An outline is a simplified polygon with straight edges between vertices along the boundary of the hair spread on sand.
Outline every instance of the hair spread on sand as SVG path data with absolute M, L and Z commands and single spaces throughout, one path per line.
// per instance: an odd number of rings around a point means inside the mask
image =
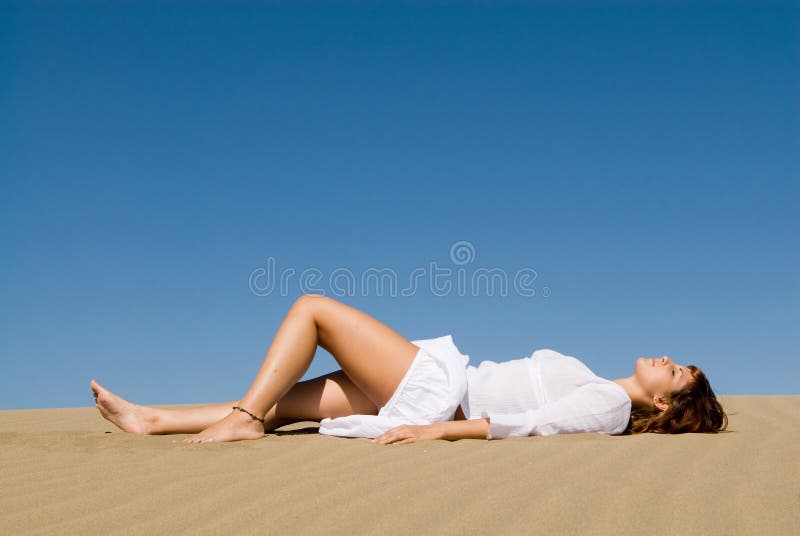
M 693 365 L 686 367 L 691 371 L 693 378 L 685 387 L 668 395 L 668 409 L 662 411 L 657 409 L 637 407 L 632 409 L 630 420 L 624 434 L 653 433 L 679 434 L 684 433 L 716 433 L 726 430 L 728 423 L 728 418 L 720 403 L 711 388 L 710 383 L 701 369 Z

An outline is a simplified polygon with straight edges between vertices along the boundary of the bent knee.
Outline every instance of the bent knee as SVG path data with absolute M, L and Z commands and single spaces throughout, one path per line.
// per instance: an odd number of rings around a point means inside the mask
M 312 294 L 303 294 L 296 299 L 292 308 L 314 311 L 318 309 L 324 303 L 331 301 L 331 298 L 322 295 Z

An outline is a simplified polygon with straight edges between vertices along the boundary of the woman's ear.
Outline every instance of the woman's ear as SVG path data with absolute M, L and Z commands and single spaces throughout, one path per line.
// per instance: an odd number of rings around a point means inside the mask
M 653 397 L 653 401 L 654 407 L 662 411 L 667 410 L 669 406 L 667 398 L 660 394 L 658 394 Z

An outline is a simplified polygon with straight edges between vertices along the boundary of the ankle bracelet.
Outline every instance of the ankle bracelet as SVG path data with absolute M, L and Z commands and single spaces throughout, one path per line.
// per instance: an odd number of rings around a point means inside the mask
M 265 423 L 264 419 L 259 418 L 254 415 L 248 411 L 238 406 L 233 406 L 232 409 L 238 410 L 246 413 L 251 416 L 252 419 L 261 422 L 262 424 L 266 424 Z

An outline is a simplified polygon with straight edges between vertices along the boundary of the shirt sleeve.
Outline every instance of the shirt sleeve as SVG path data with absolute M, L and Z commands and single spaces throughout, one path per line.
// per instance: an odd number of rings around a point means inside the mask
M 509 414 L 497 413 L 490 410 L 481 411 L 481 417 L 490 419 L 487 439 L 500 439 L 510 437 L 523 437 L 532 435 L 543 436 L 568 433 L 596 432 L 610 434 L 620 434 L 626 429 L 630 415 L 630 399 L 617 393 L 612 386 L 600 384 L 585 384 L 568 395 L 542 407 L 521 413 Z

